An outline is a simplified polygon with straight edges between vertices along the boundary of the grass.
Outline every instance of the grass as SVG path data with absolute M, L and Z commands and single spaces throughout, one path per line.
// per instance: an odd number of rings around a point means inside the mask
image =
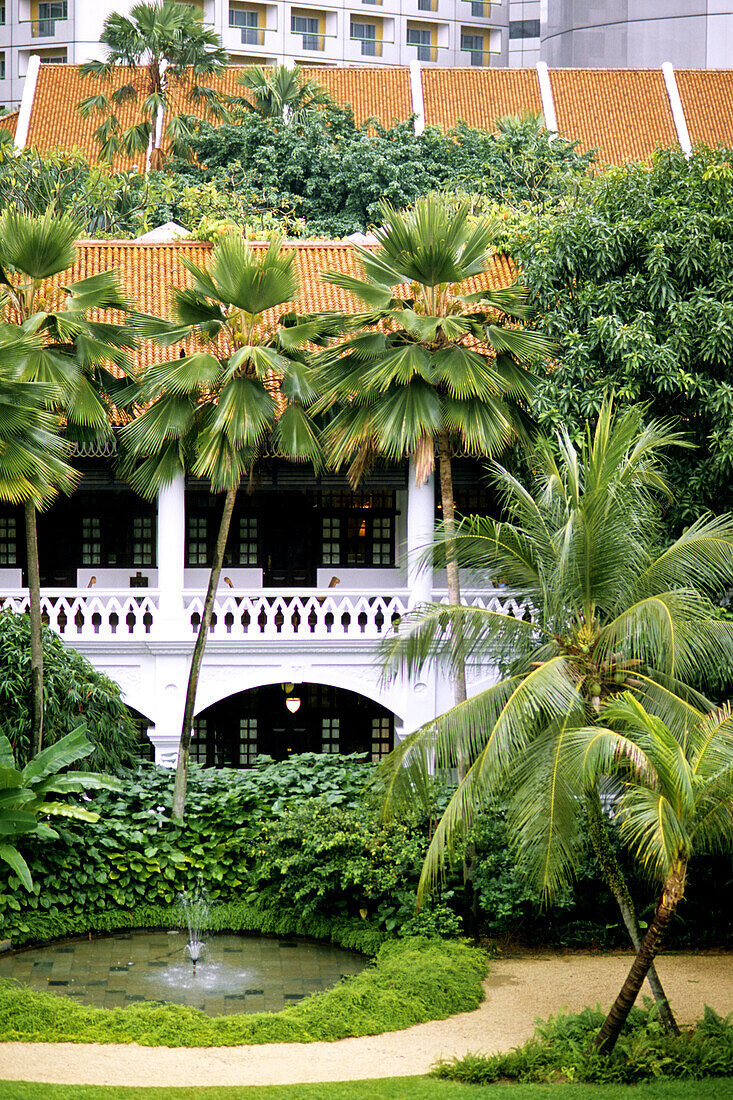
M 0 1081 L 1 1100 L 478 1100 L 489 1095 L 496 1100 L 699 1100 L 733 1100 L 733 1078 L 691 1082 L 660 1081 L 637 1086 L 565 1084 L 557 1085 L 498 1085 L 487 1088 L 417 1077 L 389 1078 L 353 1082 L 279 1086 L 195 1088 L 132 1088 L 44 1084 Z
M 277 1013 L 240 1014 L 212 1017 L 188 1006 L 143 1002 L 115 1010 L 84 1006 L 64 996 L 35 991 L 15 983 L 0 983 L 0 1041 L 103 1043 L 137 1043 L 150 1046 L 197 1047 L 330 1040 L 393 1031 L 475 1009 L 483 1000 L 482 980 L 487 972 L 485 954 L 460 942 L 411 938 L 388 942 L 379 951 L 374 965 L 323 993 L 317 994 Z

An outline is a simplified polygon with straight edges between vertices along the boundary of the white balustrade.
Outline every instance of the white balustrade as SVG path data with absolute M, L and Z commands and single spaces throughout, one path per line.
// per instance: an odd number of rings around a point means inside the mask
M 78 641 L 144 638 L 151 633 L 158 607 L 157 594 L 139 591 L 135 594 L 97 590 L 92 593 L 87 589 L 69 589 L 57 590 L 41 589 L 41 609 L 43 621 L 65 640 L 72 643 Z M 17 612 L 27 612 L 29 604 L 28 593 L 0 596 L 0 609 L 11 609 Z
M 322 590 L 293 589 L 280 591 L 240 592 L 235 590 L 216 599 L 210 634 L 215 639 L 261 642 L 292 639 L 341 641 L 377 639 L 387 633 L 408 610 L 411 595 L 406 588 L 390 594 L 372 594 L 357 590 L 336 594 Z M 42 615 L 48 626 L 69 642 L 119 639 L 144 639 L 156 634 L 156 626 L 166 624 L 161 622 L 159 594 L 154 590 L 126 592 L 81 589 L 43 590 L 41 595 Z M 483 592 L 465 592 L 466 604 L 521 618 L 528 617 L 529 602 L 507 590 L 496 589 Z M 195 636 L 200 625 L 204 599 L 200 592 L 185 592 L 183 596 L 183 623 L 188 637 Z M 11 595 L 0 595 L 0 609 L 9 608 L 17 612 L 28 612 L 28 592 L 18 592 Z M 435 599 L 447 604 L 447 595 L 438 592 Z

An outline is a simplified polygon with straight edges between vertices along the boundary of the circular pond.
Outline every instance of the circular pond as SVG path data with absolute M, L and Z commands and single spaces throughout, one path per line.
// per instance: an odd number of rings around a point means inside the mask
M 206 935 L 206 950 L 195 971 L 185 953 L 186 933 L 161 931 L 124 933 L 92 939 L 78 939 L 44 947 L 25 949 L 0 958 L 0 978 L 14 978 L 36 990 L 61 993 L 77 998 L 81 1003 L 108 1008 L 122 1007 L 136 1001 L 164 1001 L 193 1006 L 212 1016 L 241 1012 L 277 1011 L 364 969 L 369 961 L 356 953 L 299 938 L 279 939 L 260 936 Z

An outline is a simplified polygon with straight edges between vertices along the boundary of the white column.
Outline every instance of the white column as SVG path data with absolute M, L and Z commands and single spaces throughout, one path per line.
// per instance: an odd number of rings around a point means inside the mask
M 14 144 L 17 151 L 25 148 L 34 100 L 37 81 L 40 65 L 40 56 L 32 55 L 28 61 L 28 66 L 23 87 L 22 97 L 17 124 Z M 10 55 L 10 51 L 6 51 L 8 55 L 7 61 L 8 67 L 13 63 Z
M 409 467 L 407 513 L 407 581 L 410 591 L 409 606 L 432 601 L 433 577 L 432 563 L 423 561 L 424 552 L 433 540 L 435 519 L 434 514 L 435 502 L 434 475 L 430 475 L 422 485 L 415 485 L 415 461 L 411 458 Z
M 182 473 L 170 484 L 161 490 L 158 497 L 157 526 L 157 547 L 158 583 L 160 603 L 159 624 L 166 636 L 170 637 L 172 628 L 182 625 L 183 605 L 185 534 L 185 482 Z
M 558 126 L 554 100 L 548 66 L 545 62 L 541 61 L 536 64 L 536 69 L 538 77 L 540 94 L 545 122 L 546 129 L 553 135 L 558 132 Z
M 417 137 L 423 134 L 426 127 L 424 101 L 421 71 L 421 65 L 419 60 L 412 60 L 409 64 L 410 85 L 412 105 L 412 111 L 415 116 L 414 123 L 414 131 Z
M 689 159 L 692 152 L 692 146 L 672 62 L 667 61 L 662 64 L 662 70 L 666 89 L 675 127 L 684 156 Z

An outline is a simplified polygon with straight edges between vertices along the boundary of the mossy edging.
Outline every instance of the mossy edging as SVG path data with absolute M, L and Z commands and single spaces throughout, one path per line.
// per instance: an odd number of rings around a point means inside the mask
M 483 1001 L 482 981 L 486 973 L 486 954 L 459 941 L 415 937 L 385 942 L 378 950 L 373 966 L 325 991 L 277 1012 L 210 1017 L 187 1006 L 142 1001 L 120 1009 L 92 1008 L 62 995 L 36 991 L 12 982 L 0 983 L 0 1041 L 131 1043 L 153 1046 L 188 1047 L 223 1046 L 268 1043 L 326 1041 L 390 1031 L 472 1010 Z M 277 934 L 313 934 L 314 923 L 290 913 L 266 914 L 251 908 L 233 903 L 213 911 L 212 930 L 271 932 Z M 97 914 L 80 930 L 78 917 L 66 918 L 70 932 L 111 930 L 115 928 L 179 927 L 181 914 L 174 920 L 175 907 L 147 907 L 130 912 Z M 330 921 L 330 934 L 319 937 L 354 949 L 351 921 Z M 46 929 L 46 940 L 60 935 L 58 917 Z
M 346 918 L 330 919 L 318 916 L 306 916 L 295 910 L 269 910 L 241 902 L 229 902 L 211 906 L 206 928 L 215 932 L 255 932 L 267 935 L 300 935 L 333 943 L 346 949 L 374 956 L 388 936 L 372 922 Z M 24 922 L 28 930 L 13 940 L 12 948 L 93 932 L 109 933 L 124 929 L 185 928 L 185 918 L 180 905 L 164 906 L 143 906 L 132 909 L 106 909 L 83 914 L 40 914 L 30 917 Z

